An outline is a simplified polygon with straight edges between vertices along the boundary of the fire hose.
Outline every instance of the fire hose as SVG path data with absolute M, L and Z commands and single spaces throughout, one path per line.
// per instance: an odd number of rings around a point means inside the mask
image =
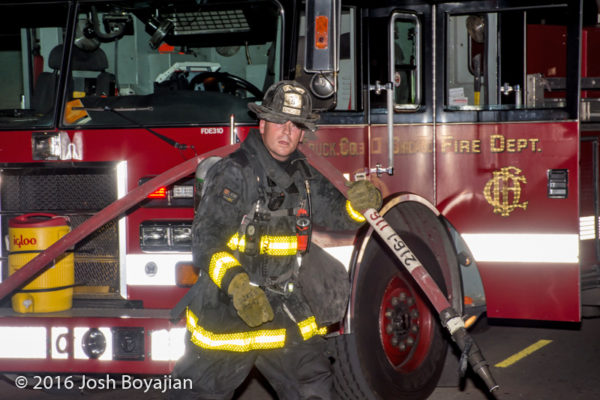
M 460 315 L 450 304 L 436 283 L 415 255 L 401 238 L 375 209 L 359 210 L 375 232 L 379 235 L 427 296 L 433 306 L 439 314 L 442 325 L 447 329 L 464 356 L 461 360 L 467 359 L 472 368 L 482 379 L 491 392 L 499 388 L 490 372 L 488 364 L 478 346 L 466 330 L 464 322 Z M 338 170 L 324 158 L 317 155 L 306 145 L 301 145 L 300 150 L 310 159 L 310 164 L 320 172 L 346 197 L 348 188 L 345 184 L 346 180 Z
M 159 187 L 168 185 L 193 173 L 201 160 L 213 156 L 224 156 L 235 150 L 239 144 L 222 147 L 186 161 L 149 180 L 131 191 L 82 223 L 31 260 L 0 284 L 0 301 L 24 285 L 50 265 L 52 261 L 107 222 L 121 215 L 144 199 Z M 455 342 L 466 357 L 473 370 L 480 376 L 491 392 L 499 387 L 492 376 L 487 363 L 477 345 L 466 331 L 462 318 L 453 308 L 425 268 L 400 237 L 374 208 L 361 211 L 374 231 L 378 233 L 425 293 L 440 316 L 442 325 L 447 328 Z M 301 150 L 309 159 L 311 164 L 333 183 L 342 194 L 347 195 L 346 179 L 326 159 L 316 155 L 307 145 L 301 145 Z

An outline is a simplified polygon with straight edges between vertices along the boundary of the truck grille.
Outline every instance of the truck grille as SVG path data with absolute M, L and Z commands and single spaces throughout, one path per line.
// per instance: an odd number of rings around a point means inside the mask
M 117 199 L 117 183 L 116 166 L 112 163 L 87 164 L 75 167 L 71 164 L 64 167 L 49 166 L 44 164 L 17 166 L 13 165 L 0 171 L 0 212 L 2 237 L 8 234 L 8 221 L 16 216 L 33 212 L 46 212 L 69 217 L 72 229 L 76 228 L 88 218 Z M 75 282 L 79 285 L 98 288 L 101 292 L 119 292 L 119 238 L 117 221 L 113 219 L 75 246 Z M 8 275 L 7 258 L 8 250 L 6 241 L 2 241 L 2 275 L 4 280 Z

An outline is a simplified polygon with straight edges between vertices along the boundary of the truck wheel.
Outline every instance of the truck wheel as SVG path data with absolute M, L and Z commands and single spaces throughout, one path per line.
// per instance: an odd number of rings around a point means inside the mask
M 413 279 L 380 239 L 373 237 L 365 250 L 358 273 L 354 280 L 354 310 L 350 334 L 341 335 L 334 339 L 335 359 L 333 366 L 335 390 L 340 397 L 346 399 L 393 399 L 412 400 L 425 399 L 434 389 L 442 371 L 448 347 L 448 343 L 437 313 Z M 446 287 L 436 255 L 427 244 L 432 235 L 408 230 L 406 225 L 399 228 L 386 216 L 388 220 L 430 273 L 442 291 L 446 294 Z M 395 214 L 392 208 L 391 217 Z

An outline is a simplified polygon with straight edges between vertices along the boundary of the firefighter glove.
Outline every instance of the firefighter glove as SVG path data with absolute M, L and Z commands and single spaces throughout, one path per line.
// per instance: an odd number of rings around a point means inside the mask
M 264 323 L 271 321 L 274 317 L 273 311 L 264 291 L 258 287 L 251 285 L 247 273 L 238 273 L 232 280 L 228 287 L 228 293 L 232 298 L 233 304 L 240 318 L 250 327 L 256 327 Z
M 380 191 L 376 188 L 374 184 L 367 180 L 357 180 L 359 181 L 347 182 L 345 183 L 349 188 L 347 192 L 347 197 L 350 202 L 353 209 L 359 212 L 372 208 L 378 210 L 382 207 L 382 196 Z

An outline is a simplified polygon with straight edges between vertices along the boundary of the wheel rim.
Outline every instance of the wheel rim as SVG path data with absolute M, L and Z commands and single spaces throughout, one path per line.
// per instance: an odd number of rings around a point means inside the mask
M 379 329 L 381 343 L 388 361 L 396 370 L 403 372 L 409 372 L 416 369 L 425 359 L 432 341 L 434 324 L 433 316 L 427 304 L 417 295 L 411 283 L 403 276 L 399 274 L 391 278 L 384 292 L 379 311 Z

